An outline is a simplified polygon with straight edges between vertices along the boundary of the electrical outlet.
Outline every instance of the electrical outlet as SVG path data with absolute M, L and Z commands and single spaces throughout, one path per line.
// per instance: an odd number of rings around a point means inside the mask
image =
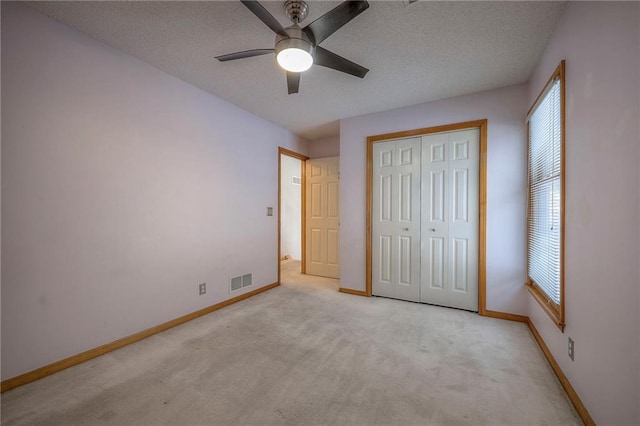
M 574 342 L 569 336 L 568 341 L 568 355 L 573 362 L 574 360 Z
M 273 216 L 273 207 L 267 207 L 267 216 Z
M 199 295 L 203 295 L 206 294 L 206 283 L 203 283 L 199 284 Z

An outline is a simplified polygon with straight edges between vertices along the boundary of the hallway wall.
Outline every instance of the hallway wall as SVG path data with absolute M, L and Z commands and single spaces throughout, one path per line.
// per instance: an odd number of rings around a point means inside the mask
M 285 155 L 281 155 L 281 245 L 280 258 L 288 255 L 297 260 L 301 260 L 302 211 L 302 188 L 301 184 L 293 183 L 293 176 L 301 179 L 302 163 L 300 159 L 295 158 Z

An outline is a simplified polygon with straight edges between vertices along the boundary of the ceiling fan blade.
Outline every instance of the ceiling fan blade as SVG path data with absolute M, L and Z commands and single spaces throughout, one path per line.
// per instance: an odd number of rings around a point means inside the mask
M 302 29 L 306 35 L 314 40 L 316 46 L 324 40 L 343 26 L 368 8 L 370 4 L 366 1 L 345 1 Z
M 246 58 L 263 55 L 269 54 L 274 52 L 274 49 L 253 49 L 251 50 L 243 51 L 217 56 L 214 58 L 222 62 L 227 61 Z
M 359 65 L 325 49 L 319 46 L 315 47 L 314 64 L 322 66 L 346 73 L 363 79 L 369 70 Z
M 291 72 L 287 72 L 287 78 L 288 94 L 291 94 L 298 93 L 300 81 L 300 73 Z
M 244 5 L 276 34 L 286 35 L 282 26 L 277 19 L 272 16 L 260 3 L 254 0 L 240 0 Z

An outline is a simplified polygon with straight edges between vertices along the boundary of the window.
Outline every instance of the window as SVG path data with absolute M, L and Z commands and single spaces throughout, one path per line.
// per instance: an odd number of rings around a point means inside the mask
M 563 272 L 564 228 L 564 61 L 562 61 L 539 96 L 528 114 L 528 195 L 527 218 L 527 285 L 530 292 L 561 330 L 564 330 L 564 287 Z

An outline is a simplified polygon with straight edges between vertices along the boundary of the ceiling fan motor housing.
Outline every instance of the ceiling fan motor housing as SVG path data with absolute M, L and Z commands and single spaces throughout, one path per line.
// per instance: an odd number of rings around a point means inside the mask
M 298 25 L 295 24 L 288 28 L 284 29 L 286 36 L 278 34 L 276 35 L 275 48 L 275 52 L 276 56 L 284 49 L 294 48 L 303 50 L 307 52 L 313 57 L 314 51 L 314 44 Z

